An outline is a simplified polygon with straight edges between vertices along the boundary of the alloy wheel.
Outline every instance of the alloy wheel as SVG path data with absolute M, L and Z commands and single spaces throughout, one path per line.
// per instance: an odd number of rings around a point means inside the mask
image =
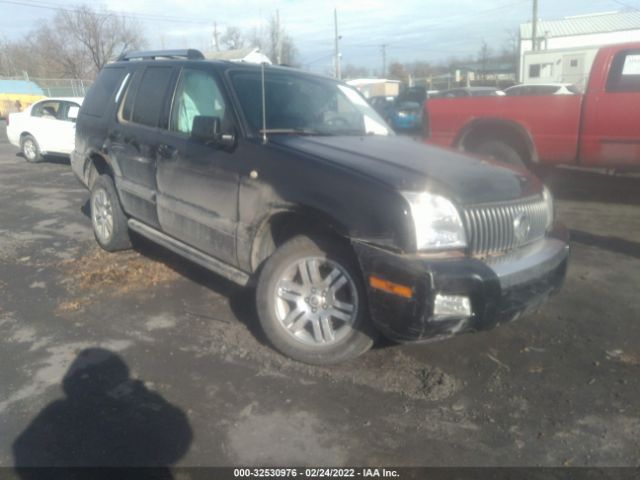
M 29 160 L 33 160 L 36 158 L 37 154 L 37 149 L 32 139 L 27 139 L 24 141 L 23 148 L 23 152 L 27 159 Z
M 348 271 L 337 263 L 326 258 L 313 256 L 299 259 L 285 269 L 276 284 L 275 293 L 275 316 L 285 331 L 297 340 L 307 345 L 324 347 L 338 343 L 351 332 L 358 313 L 358 296 L 356 286 Z
M 111 202 L 107 193 L 104 189 L 99 189 L 93 195 L 91 208 L 93 226 L 96 233 L 99 238 L 103 243 L 107 243 L 110 239 L 113 233 L 114 220 Z

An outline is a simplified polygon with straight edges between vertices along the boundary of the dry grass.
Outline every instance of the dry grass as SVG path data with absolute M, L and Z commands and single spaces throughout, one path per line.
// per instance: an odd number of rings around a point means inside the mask
M 83 311 L 85 307 L 95 295 L 114 297 L 145 291 L 156 286 L 173 280 L 179 277 L 177 273 L 163 263 L 145 257 L 133 250 L 124 252 L 108 253 L 96 246 L 91 249 L 86 255 L 80 258 L 61 262 L 62 272 L 67 288 L 76 298 L 59 304 L 57 309 L 58 313 L 71 313 Z

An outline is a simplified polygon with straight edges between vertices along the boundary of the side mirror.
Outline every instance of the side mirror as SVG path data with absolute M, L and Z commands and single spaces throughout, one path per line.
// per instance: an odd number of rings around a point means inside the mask
M 67 116 L 68 120 L 75 121 L 78 117 L 79 111 L 79 107 L 77 106 L 71 106 L 68 111 Z
M 211 143 L 223 147 L 232 147 L 235 143 L 235 135 L 231 133 L 222 133 L 221 128 L 221 121 L 219 117 L 207 116 L 195 116 L 193 120 L 191 135 L 191 138 L 206 143 Z

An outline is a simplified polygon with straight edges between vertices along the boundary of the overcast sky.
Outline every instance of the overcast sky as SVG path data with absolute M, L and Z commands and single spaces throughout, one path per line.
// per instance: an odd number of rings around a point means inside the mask
M 281 22 L 296 44 L 303 67 L 320 73 L 331 69 L 334 31 L 333 10 L 338 8 L 338 21 L 343 65 L 350 64 L 376 69 L 381 68 L 382 58 L 380 45 L 387 44 L 387 62 L 398 60 L 406 62 L 415 60 L 438 61 L 450 56 L 476 55 L 483 41 L 496 50 L 509 43 L 509 34 L 517 31 L 519 24 L 531 20 L 532 0 L 349 0 L 340 2 L 317 0 L 249 0 L 201 1 L 177 0 L 107 0 L 101 3 L 108 9 L 138 16 L 151 48 L 177 48 L 192 47 L 205 49 L 211 46 L 214 21 L 221 33 L 228 24 L 249 30 L 262 25 L 279 9 Z M 9 40 L 15 40 L 28 33 L 39 20 L 52 18 L 56 6 L 71 8 L 81 2 L 57 0 L 0 0 L 0 35 Z M 569 16 L 629 9 L 640 9 L 640 0 L 539 0 L 539 18 L 547 20 Z

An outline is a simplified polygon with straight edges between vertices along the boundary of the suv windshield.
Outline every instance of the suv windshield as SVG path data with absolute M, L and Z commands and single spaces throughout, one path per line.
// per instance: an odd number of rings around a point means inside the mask
M 351 135 L 356 136 L 372 134 L 381 135 L 391 134 L 384 121 L 357 91 L 352 88 L 332 80 L 279 71 L 275 72 L 266 69 L 265 77 L 266 131 L 270 133 L 321 135 Z M 255 132 L 262 132 L 262 119 L 261 71 L 236 71 L 231 74 L 231 80 L 246 119 Z

